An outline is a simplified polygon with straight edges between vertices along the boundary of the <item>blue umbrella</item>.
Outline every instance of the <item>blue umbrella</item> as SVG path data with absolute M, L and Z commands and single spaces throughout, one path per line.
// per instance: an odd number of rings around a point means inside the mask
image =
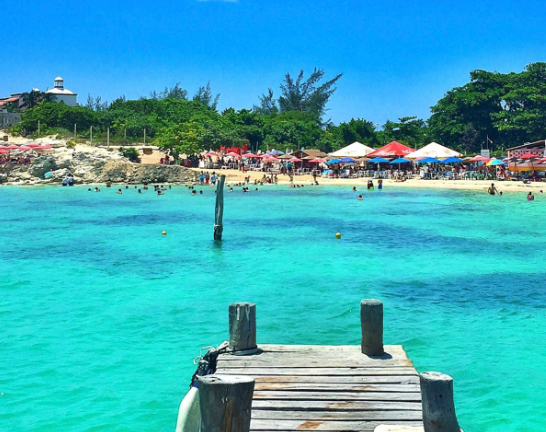
M 454 157 L 450 157 L 446 159 L 445 159 L 440 163 L 445 164 L 453 163 L 462 162 L 462 159 L 461 159 Z
M 441 163 L 441 161 L 435 158 L 431 157 L 426 157 L 426 158 L 419 160 L 418 163 Z
M 390 162 L 388 163 L 390 164 L 399 164 L 412 162 L 410 160 L 402 158 L 398 158 Z
M 336 158 L 334 159 L 333 159 L 329 161 L 325 162 L 328 164 L 335 164 L 340 162 L 340 160 Z
M 279 150 L 272 149 L 272 150 L 268 152 L 268 154 L 273 155 L 284 155 L 284 152 L 283 152 Z
M 344 157 L 340 159 L 340 162 L 345 163 L 353 163 L 356 161 L 352 158 L 348 157 Z
M 368 161 L 370 163 L 386 163 L 390 161 L 386 159 L 381 157 L 377 157 Z

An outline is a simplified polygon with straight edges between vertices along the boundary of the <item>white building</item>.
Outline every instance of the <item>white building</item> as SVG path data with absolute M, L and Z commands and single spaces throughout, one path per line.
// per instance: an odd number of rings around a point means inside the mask
M 58 102 L 63 102 L 69 106 L 77 106 L 77 95 L 69 90 L 64 88 L 64 81 L 61 77 L 57 77 L 54 81 L 54 88 L 46 92 L 47 94 L 51 94 L 55 96 L 55 100 Z

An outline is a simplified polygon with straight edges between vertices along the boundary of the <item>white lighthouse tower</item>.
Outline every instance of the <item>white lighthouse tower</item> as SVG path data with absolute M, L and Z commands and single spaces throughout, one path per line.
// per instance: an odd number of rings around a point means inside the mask
M 64 81 L 61 77 L 57 77 L 54 81 L 54 88 L 45 92 L 54 96 L 57 102 L 63 102 L 69 106 L 77 106 L 77 95 L 64 87 Z

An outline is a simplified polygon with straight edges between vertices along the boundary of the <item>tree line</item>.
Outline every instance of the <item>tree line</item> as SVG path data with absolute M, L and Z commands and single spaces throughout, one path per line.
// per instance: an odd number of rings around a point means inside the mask
M 419 147 L 432 141 L 436 141 L 462 152 L 477 152 L 488 144 L 496 149 L 504 148 L 545 138 L 546 122 L 546 63 L 532 63 L 519 73 L 502 73 L 477 70 L 470 73 L 470 81 L 463 86 L 451 89 L 431 109 L 431 117 L 426 120 L 413 116 L 402 117 L 395 121 L 387 120 L 380 128 L 370 121 L 358 118 L 336 125 L 327 119 L 327 104 L 336 91 L 336 84 L 343 74 L 325 80 L 325 71 L 315 68 L 307 78 L 302 70 L 296 77 L 286 74 L 280 86 L 278 95 L 271 89 L 259 97 L 259 103 L 250 109 L 227 108 L 220 112 L 216 109 L 220 95 L 212 92 L 210 84 L 200 87 L 191 99 L 179 82 L 173 87 L 151 92 L 149 97 L 132 100 L 121 97 L 110 103 L 89 96 L 86 106 L 70 107 L 62 103 L 53 102 L 39 93 L 25 96 L 28 106 L 22 113 L 22 123 L 13 127 L 13 132 L 37 133 L 38 121 L 42 135 L 64 129 L 72 131 L 75 123 L 84 139 L 92 126 L 96 139 L 103 139 L 107 129 L 112 142 L 141 142 L 145 134 L 148 142 L 153 142 L 174 155 L 209 149 L 247 146 L 250 150 L 314 148 L 330 152 L 357 140 L 374 148 L 394 140 L 412 147 Z

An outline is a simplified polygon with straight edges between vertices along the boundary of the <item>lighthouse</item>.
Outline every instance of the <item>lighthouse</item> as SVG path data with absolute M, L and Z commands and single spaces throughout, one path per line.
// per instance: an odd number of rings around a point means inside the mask
M 62 102 L 69 106 L 77 106 L 77 94 L 76 94 L 69 90 L 64 87 L 64 81 L 61 77 L 57 77 L 54 81 L 54 88 L 47 91 L 46 93 L 54 96 L 56 102 Z

